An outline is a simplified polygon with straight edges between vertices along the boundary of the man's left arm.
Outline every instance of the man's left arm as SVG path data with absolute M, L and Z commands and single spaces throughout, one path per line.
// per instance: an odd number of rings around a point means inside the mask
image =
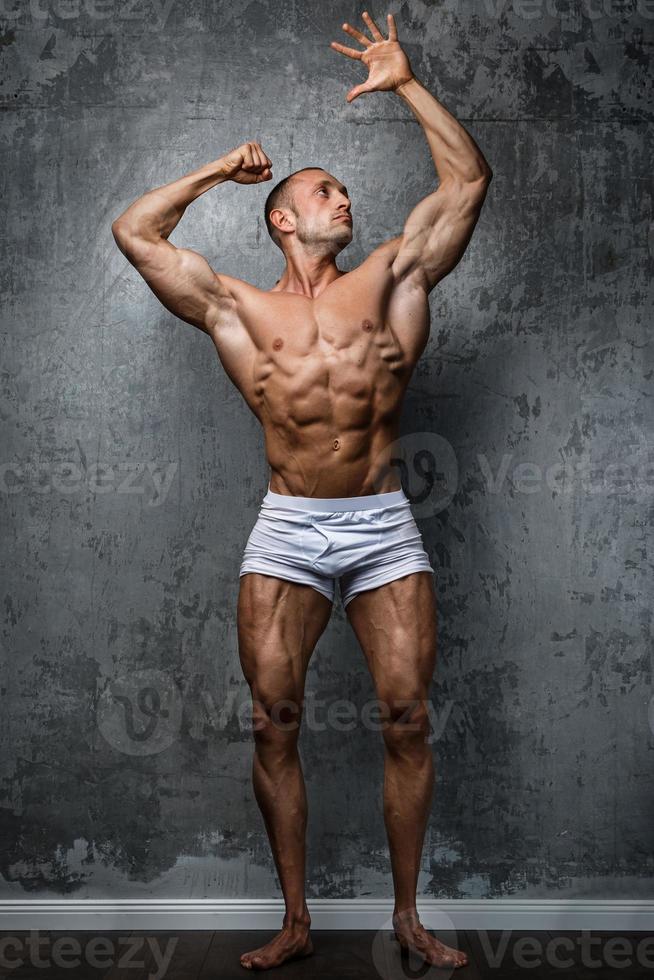
M 448 110 L 414 77 L 397 87 L 395 91 L 410 107 L 423 127 L 429 144 L 439 180 L 438 188 L 419 202 L 407 219 L 392 266 L 395 281 L 413 280 L 428 292 L 455 267 L 465 252 L 480 214 L 492 176 L 492 170 L 474 140 Z
M 361 51 L 332 41 L 330 47 L 351 59 L 361 61 L 368 69 L 368 79 L 346 93 L 348 104 L 364 93 L 387 91 L 395 92 L 408 104 L 423 127 L 432 153 L 440 185 L 413 209 L 406 222 L 403 234 L 388 242 L 395 282 L 413 282 L 428 292 L 457 264 L 466 249 L 479 216 L 493 174 L 480 149 L 465 129 L 415 77 L 408 59 L 399 42 L 393 14 L 387 14 L 388 38 L 385 38 L 368 12 L 361 15 L 373 39 L 346 22 L 342 29 L 363 46 Z

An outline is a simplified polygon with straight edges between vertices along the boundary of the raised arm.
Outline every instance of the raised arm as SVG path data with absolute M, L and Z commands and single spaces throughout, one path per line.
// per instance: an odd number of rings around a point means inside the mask
M 210 334 L 224 312 L 231 308 L 233 301 L 225 278 L 214 272 L 203 257 L 193 250 L 175 247 L 168 239 L 190 203 L 206 191 L 227 180 L 248 184 L 272 179 L 272 164 L 257 142 L 247 142 L 215 161 L 171 183 L 149 191 L 128 207 L 112 224 L 112 232 L 119 248 L 138 271 L 165 307 L 178 317 Z
M 373 41 L 347 23 L 342 28 L 364 46 L 364 51 L 348 48 L 336 42 L 331 43 L 332 48 L 367 65 L 369 72 L 368 80 L 347 92 L 348 103 L 365 92 L 394 91 L 408 104 L 423 127 L 429 144 L 439 180 L 438 188 L 418 203 L 407 219 L 402 235 L 392 240 L 395 250 L 391 264 L 395 281 L 411 281 L 428 292 L 457 265 L 468 245 L 485 199 L 492 172 L 480 149 L 465 129 L 415 77 L 405 53 L 399 44 L 393 15 L 387 14 L 389 37 L 385 39 L 368 13 L 362 15 L 373 37 Z

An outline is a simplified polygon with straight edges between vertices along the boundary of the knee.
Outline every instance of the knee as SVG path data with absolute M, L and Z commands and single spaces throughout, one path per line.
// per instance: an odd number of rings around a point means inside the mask
M 302 714 L 302 706 L 297 698 L 279 697 L 266 696 L 263 692 L 253 692 L 252 715 L 252 732 L 256 743 L 262 745 L 273 745 L 283 748 L 294 748 L 298 739 Z
M 382 700 L 382 735 L 387 749 L 391 751 L 404 749 L 421 745 L 428 746 L 428 739 L 432 732 L 428 699 L 425 693 L 421 692 L 401 698 L 394 695 L 386 700 Z

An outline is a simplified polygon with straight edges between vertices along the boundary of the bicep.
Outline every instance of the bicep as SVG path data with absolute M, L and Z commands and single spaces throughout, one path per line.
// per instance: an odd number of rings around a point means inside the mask
M 436 191 L 419 202 L 407 219 L 403 233 L 398 240 L 397 251 L 392 264 L 392 270 L 396 283 L 410 278 L 428 292 L 455 267 L 465 252 L 480 214 L 488 187 L 488 179 L 465 184 L 453 182 L 443 182 Z
M 155 241 L 137 240 L 122 240 L 116 235 L 118 245 L 163 305 L 176 316 L 208 333 L 216 323 L 222 312 L 233 303 L 231 295 L 224 282 L 212 269 L 204 257 L 191 249 L 174 247 L 167 239 L 161 238 Z

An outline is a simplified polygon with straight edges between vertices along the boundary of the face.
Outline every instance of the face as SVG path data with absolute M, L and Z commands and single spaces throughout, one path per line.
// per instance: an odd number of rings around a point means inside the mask
M 304 244 L 328 249 L 336 254 L 352 241 L 353 225 L 350 213 L 351 203 L 347 193 L 347 188 L 325 170 L 307 170 L 293 178 L 293 196 L 297 239 Z M 350 220 L 346 220 L 346 215 L 350 216 Z

